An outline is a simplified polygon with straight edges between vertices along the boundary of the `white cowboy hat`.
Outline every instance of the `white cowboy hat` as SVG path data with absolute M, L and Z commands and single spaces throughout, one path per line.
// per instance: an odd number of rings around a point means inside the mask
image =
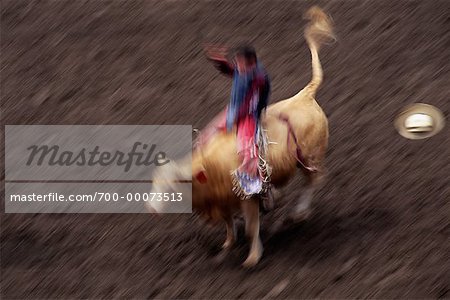
M 444 127 L 445 121 L 444 116 L 440 110 L 431 105 L 421 103 L 417 103 L 406 107 L 398 116 L 395 121 L 395 126 L 400 135 L 409 139 L 422 139 L 430 137 L 436 134 Z

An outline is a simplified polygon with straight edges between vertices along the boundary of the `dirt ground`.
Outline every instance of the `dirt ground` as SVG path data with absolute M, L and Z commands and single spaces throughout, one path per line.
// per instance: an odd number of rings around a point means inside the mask
M 298 179 L 286 187 L 276 210 L 263 217 L 262 232 L 265 254 L 260 264 L 252 271 L 241 269 L 248 247 L 241 227 L 239 244 L 225 263 L 217 264 L 213 258 L 224 239 L 224 229 L 201 226 L 193 215 L 156 217 L 149 215 L 1 214 L 1 298 L 258 298 L 449 298 L 450 250 L 449 236 L 450 188 L 450 143 L 448 127 L 431 139 L 412 141 L 401 138 L 392 126 L 395 116 L 408 103 L 423 102 L 438 106 L 448 118 L 450 111 L 450 0 L 400 1 L 276 1 L 175 1 L 99 1 L 40 1 L 1 1 L 1 90 L 2 124 L 192 124 L 196 127 L 203 127 L 228 101 L 230 82 L 208 64 L 202 52 L 201 43 L 207 41 L 232 45 L 246 40 L 254 44 L 273 81 L 272 102 L 294 95 L 310 79 L 310 56 L 301 32 L 305 23 L 301 16 L 311 4 L 318 4 L 332 15 L 339 41 L 320 52 L 326 78 L 316 98 L 329 117 L 330 145 L 327 160 L 328 176 L 325 184 L 315 195 L 314 214 L 306 224 L 291 226 L 269 236 L 269 228 L 301 193 Z

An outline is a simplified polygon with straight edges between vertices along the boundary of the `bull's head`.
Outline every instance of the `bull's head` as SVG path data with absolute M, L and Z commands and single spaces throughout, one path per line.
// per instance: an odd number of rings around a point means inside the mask
M 191 192 L 187 188 L 186 191 L 183 190 L 184 184 L 179 184 L 181 180 L 185 180 L 190 178 L 190 168 L 187 168 L 181 164 L 181 165 L 172 160 L 169 164 L 158 167 L 154 172 L 152 177 L 153 179 L 151 193 L 159 194 L 168 193 L 182 193 L 186 195 Z M 170 201 L 147 201 L 146 204 L 147 209 L 152 213 L 167 213 L 174 212 L 173 209 L 174 208 Z
M 207 181 L 206 169 L 203 166 L 201 152 L 195 151 L 192 154 L 192 159 L 187 159 L 178 163 L 172 160 L 170 164 L 167 164 L 157 168 L 152 177 L 154 179 L 152 187 L 151 193 L 183 193 L 184 195 L 191 194 L 198 196 L 200 196 L 202 187 Z M 149 201 L 145 204 L 150 213 L 167 213 L 174 209 L 169 202 L 160 201 L 156 202 L 154 201 L 150 202 Z M 189 188 L 189 185 L 183 184 L 179 184 L 180 180 L 192 180 L 192 192 Z M 196 146 L 200 145 L 202 138 L 198 137 L 194 142 Z M 192 131 L 197 135 L 200 133 L 196 128 Z
M 199 185 L 204 185 L 207 181 L 207 177 L 205 169 L 200 165 L 196 164 L 192 165 L 191 160 L 190 159 L 177 163 L 171 160 L 171 163 L 157 168 L 152 175 L 153 181 L 151 193 L 183 193 L 183 198 L 186 199 L 192 194 L 199 195 Z M 147 201 L 146 204 L 147 210 L 152 213 L 166 213 L 175 212 L 173 202 L 167 201 Z M 192 191 L 189 184 L 179 182 L 188 181 L 192 180 Z

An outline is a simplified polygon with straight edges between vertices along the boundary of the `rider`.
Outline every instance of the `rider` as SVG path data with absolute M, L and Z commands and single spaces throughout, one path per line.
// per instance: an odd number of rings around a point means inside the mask
M 223 73 L 233 78 L 233 81 L 230 102 L 227 108 L 226 113 L 225 127 L 228 133 L 235 127 L 237 136 L 238 152 L 242 160 L 242 164 L 233 174 L 246 195 L 259 194 L 262 190 L 262 179 L 258 167 L 259 158 L 258 156 L 261 134 L 261 126 L 260 122 L 261 114 L 267 105 L 270 92 L 270 80 L 266 71 L 258 59 L 254 47 L 247 45 L 236 47 L 231 63 L 227 58 L 227 50 L 223 48 L 212 48 L 210 47 L 206 49 L 208 58 L 214 63 L 215 67 Z

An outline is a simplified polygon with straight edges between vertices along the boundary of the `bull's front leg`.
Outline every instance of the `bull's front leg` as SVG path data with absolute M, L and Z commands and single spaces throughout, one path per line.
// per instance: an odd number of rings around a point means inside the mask
M 232 216 L 229 216 L 229 217 L 225 219 L 226 225 L 226 239 L 222 247 L 223 250 L 229 250 L 234 244 L 236 240 L 235 226 L 234 221 Z
M 263 247 L 261 242 L 259 233 L 260 229 L 259 210 L 259 200 L 253 198 L 251 199 L 242 201 L 242 207 L 244 215 L 245 221 L 245 226 L 246 234 L 249 239 L 250 243 L 250 249 L 249 254 L 247 258 L 243 264 L 244 267 L 252 267 L 256 265 L 259 261 L 262 256 L 263 251 Z
M 221 250 L 216 256 L 214 260 L 218 263 L 223 263 L 230 251 L 236 240 L 236 234 L 234 221 L 232 216 L 227 216 L 229 217 L 224 218 L 224 220 L 226 224 L 226 239 L 223 245 Z

